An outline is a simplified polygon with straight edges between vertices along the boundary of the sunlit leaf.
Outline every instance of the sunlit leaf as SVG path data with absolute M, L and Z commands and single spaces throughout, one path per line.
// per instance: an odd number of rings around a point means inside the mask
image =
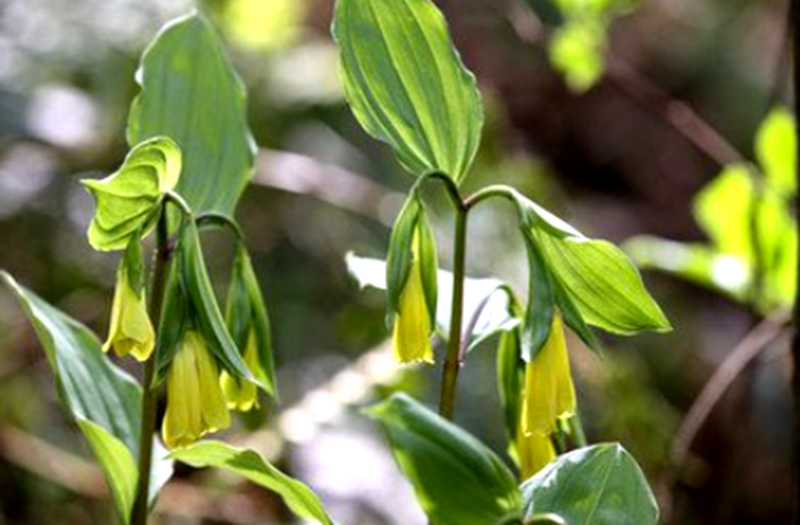
M 138 455 L 141 402 L 141 389 L 129 375 L 111 363 L 102 352 L 100 342 L 95 335 L 84 326 L 21 286 L 7 273 L 0 271 L 0 276 L 15 294 L 36 331 L 55 376 L 60 398 L 85 435 L 105 473 L 121 519 L 127 524 L 129 518 L 138 476 L 135 459 Z M 162 460 L 156 447 L 151 475 L 151 500 L 172 474 L 171 462 Z
M 450 39 L 444 18 L 432 1 L 426 0 L 338 0 L 333 31 L 341 53 L 341 74 L 346 94 L 356 118 L 370 135 L 392 146 L 398 157 L 408 170 L 417 175 L 432 171 L 442 171 L 458 182 L 465 176 L 478 148 L 483 120 L 482 105 L 473 75 L 464 67 Z
M 174 188 L 180 178 L 182 162 L 181 152 L 175 142 L 166 137 L 156 137 L 135 145 L 128 154 L 122 166 L 116 172 L 101 180 L 85 179 L 81 181 L 96 200 L 96 211 L 88 231 L 88 239 L 94 249 L 102 251 L 120 250 L 127 246 L 132 235 L 144 236 L 154 227 L 158 216 L 158 206 L 164 193 Z
M 550 512 L 558 514 L 570 525 L 657 525 L 659 512 L 655 499 L 640 468 L 632 457 L 619 444 L 602 444 L 576 450 L 559 457 L 521 486 L 526 520 L 536 514 Z
M 209 440 L 199 442 L 186 448 L 180 449 L 171 453 L 171 458 L 197 468 L 212 467 L 222 469 L 244 477 L 254 483 L 277 493 L 291 510 L 299 517 L 305 520 L 315 521 L 324 525 L 333 525 L 320 500 L 309 487 L 299 481 L 288 476 L 280 471 L 254 451 L 235 448 L 221 442 Z
M 184 174 L 178 183 L 177 190 L 195 212 L 214 210 L 231 216 L 240 195 L 251 177 L 254 163 L 255 145 L 246 121 L 245 91 L 211 26 L 201 15 L 191 14 L 166 25 L 145 52 L 136 78 L 142 89 L 131 107 L 127 133 L 129 143 L 134 144 L 156 135 L 165 135 L 175 139 L 183 153 Z
M 389 440 L 401 469 L 413 485 L 419 502 L 433 523 L 440 525 L 495 525 L 508 515 L 517 513 L 520 508 L 520 496 L 513 476 L 499 457 L 468 433 L 429 410 L 404 394 L 396 394 L 387 400 L 371 408 L 368 413 L 380 422 Z
M 795 123 L 793 115 L 784 107 L 775 107 L 759 127 L 755 140 L 755 148 L 758 161 L 763 170 L 769 184 L 776 191 L 785 196 L 793 196 L 796 192 L 796 176 L 795 171 L 797 159 L 797 145 Z

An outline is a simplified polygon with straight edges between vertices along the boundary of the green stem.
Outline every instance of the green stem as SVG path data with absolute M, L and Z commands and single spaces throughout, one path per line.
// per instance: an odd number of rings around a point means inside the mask
M 150 474 L 152 461 L 153 443 L 153 436 L 156 427 L 157 397 L 158 392 L 155 383 L 156 361 L 156 351 L 145 361 L 142 382 L 143 395 L 138 462 L 139 475 L 131 521 L 131 525 L 146 525 L 149 511 Z M 157 240 L 150 298 L 148 307 L 150 319 L 158 331 L 167 282 L 169 265 L 172 254 L 170 250 L 165 200 L 157 226 Z
M 461 365 L 460 350 L 461 349 L 463 297 L 465 273 L 466 243 L 466 237 L 468 212 L 459 198 L 459 204 L 456 214 L 454 248 L 453 288 L 451 312 L 450 329 L 447 354 L 443 370 L 439 412 L 445 419 L 452 419 L 454 407 L 458 374 Z

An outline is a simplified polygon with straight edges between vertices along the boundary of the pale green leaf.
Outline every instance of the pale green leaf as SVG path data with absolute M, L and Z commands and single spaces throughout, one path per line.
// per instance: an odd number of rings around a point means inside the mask
M 164 27 L 145 52 L 136 78 L 142 89 L 131 107 L 127 129 L 128 142 L 132 144 L 156 135 L 168 135 L 177 142 L 183 152 L 184 174 L 175 188 L 195 212 L 216 211 L 230 216 L 253 171 L 255 152 L 255 144 L 246 122 L 245 91 L 212 27 L 201 15 L 192 14 L 173 21 Z
M 609 242 L 584 238 L 558 238 L 541 233 L 537 236 L 548 260 L 551 271 L 587 323 L 611 332 L 626 335 L 645 330 L 666 331 L 671 329 L 670 324 L 657 304 L 647 291 L 637 270 L 621 250 Z
M 99 425 L 83 418 L 76 418 L 78 424 L 90 445 L 108 481 L 116 507 L 125 524 L 132 511 L 135 499 L 138 476 L 137 464 L 129 449 L 121 441 Z
M 433 2 L 426 0 L 339 0 L 336 5 L 333 33 L 341 52 L 340 69 L 346 95 L 357 119 L 370 135 L 392 146 L 399 159 L 409 171 L 417 175 L 433 171 L 444 172 L 458 182 L 464 178 L 475 155 L 479 143 L 483 121 L 483 109 L 474 76 L 464 67 L 450 39 L 444 18 Z
M 88 232 L 89 241 L 93 248 L 100 251 L 120 250 L 127 246 L 133 234 L 145 235 L 154 227 L 158 214 L 159 203 L 164 193 L 173 189 L 180 176 L 182 164 L 181 152 L 175 142 L 164 136 L 143 141 L 132 148 L 119 170 L 102 180 L 85 179 L 81 181 L 87 188 L 96 201 L 96 210 Z
M 405 394 L 396 394 L 387 400 L 371 408 L 368 413 L 380 422 L 390 442 L 399 465 L 414 487 L 418 501 L 433 523 L 440 525 L 495 525 L 505 517 L 520 512 L 520 495 L 513 476 L 501 459 L 474 437 L 421 405 Z
M 576 450 L 559 457 L 522 485 L 521 489 L 526 520 L 536 514 L 551 512 L 560 516 L 570 525 L 657 525 L 659 512 L 655 499 L 640 468 L 632 457 L 619 444 L 602 444 Z
M 295 514 L 305 520 L 312 520 L 325 525 L 333 525 L 320 500 L 309 487 L 281 472 L 254 451 L 235 448 L 219 441 L 208 440 L 199 442 L 186 448 L 174 451 L 169 455 L 173 459 L 197 468 L 211 467 L 218 468 L 240 475 L 254 483 L 277 493 Z

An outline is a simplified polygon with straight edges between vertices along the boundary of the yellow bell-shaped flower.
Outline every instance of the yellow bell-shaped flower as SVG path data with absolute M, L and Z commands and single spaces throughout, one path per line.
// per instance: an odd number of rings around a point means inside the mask
M 223 370 L 221 375 L 220 382 L 227 401 L 227 405 L 229 409 L 245 412 L 258 407 L 258 395 L 256 385 L 248 381 L 238 381 Z M 248 335 L 245 351 L 243 354 L 243 358 L 248 368 L 254 377 L 262 377 L 263 371 L 259 359 L 255 332 L 251 329 Z
M 118 271 L 112 307 L 109 335 L 102 348 L 107 353 L 112 347 L 117 355 L 124 357 L 130 354 L 140 361 L 146 361 L 155 348 L 155 333 L 147 311 L 144 288 L 138 293 L 131 285 L 126 264 L 123 260 Z
M 433 352 L 430 339 L 432 332 L 429 311 L 424 290 L 419 252 L 418 237 L 415 233 L 413 242 L 412 259 L 407 280 L 401 292 L 399 303 L 399 310 L 395 315 L 392 340 L 394 357 L 401 363 L 411 363 L 418 362 L 433 363 Z
M 217 365 L 209 351 L 203 338 L 198 332 L 191 330 L 184 334 L 167 374 L 167 406 L 162 429 L 162 436 L 165 444 L 170 449 L 189 445 L 207 433 L 216 431 L 230 426 L 231 421 L 226 402 L 220 383 L 220 378 Z
M 525 365 L 525 382 L 517 439 L 517 451 L 519 462 L 521 479 L 525 480 L 534 475 L 557 456 L 550 436 L 557 430 L 557 419 L 571 417 L 576 411 L 576 398 L 571 376 L 564 331 L 560 317 L 556 315 L 553 320 L 550 335 L 542 348 L 533 360 Z

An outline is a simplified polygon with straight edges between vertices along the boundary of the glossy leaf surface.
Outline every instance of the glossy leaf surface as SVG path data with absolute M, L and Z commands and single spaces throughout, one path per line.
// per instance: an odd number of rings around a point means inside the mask
M 388 438 L 400 467 L 415 489 L 418 501 L 431 520 L 438 525 L 494 525 L 507 516 L 517 513 L 520 508 L 520 496 L 513 476 L 499 457 L 468 433 L 424 407 L 405 394 L 396 394 L 387 400 L 371 408 L 368 413 L 381 424 Z
M 559 457 L 521 486 L 525 516 L 529 518 L 536 514 L 551 512 L 560 516 L 571 525 L 657 525 L 659 512 L 655 499 L 640 468 L 632 457 L 619 444 L 602 444 L 576 450 Z

